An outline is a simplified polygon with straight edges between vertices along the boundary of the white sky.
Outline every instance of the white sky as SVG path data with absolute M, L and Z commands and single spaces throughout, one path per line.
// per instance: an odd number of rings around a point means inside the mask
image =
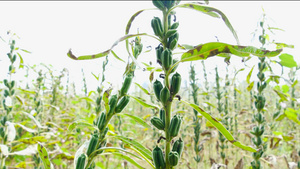
M 32 54 L 23 54 L 25 63 L 32 66 L 39 63 L 52 64 L 56 70 L 68 69 L 70 73 L 70 81 L 75 81 L 77 86 L 82 86 L 82 77 L 81 68 L 84 68 L 89 90 L 96 90 L 97 83 L 90 72 L 97 74 L 102 70 L 102 63 L 103 59 L 99 59 L 86 61 L 74 61 L 67 57 L 67 53 L 70 47 L 75 55 L 95 54 L 106 50 L 119 38 L 125 35 L 125 27 L 130 17 L 139 10 L 154 7 L 151 1 L 123 1 L 119 2 L 115 1 L 91 1 L 87 2 L 81 1 L 71 1 L 67 2 L 51 1 L 44 2 L 32 1 L 34 2 L 0 1 L 0 36 L 7 40 L 6 32 L 10 30 L 15 33 L 21 38 L 17 41 L 17 45 L 32 52 Z M 221 10 L 229 19 L 236 31 L 242 45 L 249 45 L 259 47 L 259 43 L 251 41 L 255 30 L 262 15 L 262 6 L 269 18 L 268 22 L 272 27 L 276 27 L 286 30 L 283 32 L 277 30 L 275 35 L 270 35 L 278 42 L 282 42 L 295 45 L 295 49 L 285 49 L 283 53 L 288 53 L 294 55 L 296 62 L 300 63 L 299 54 L 300 37 L 299 35 L 300 25 L 298 22 L 300 2 L 274 1 L 268 1 L 264 2 L 258 1 L 229 1 L 225 2 L 221 1 L 211 1 L 209 5 Z M 215 35 L 222 42 L 236 44 L 232 34 L 221 19 L 216 19 L 196 11 L 177 8 L 177 19 L 180 23 L 178 30 L 180 34 L 179 44 L 187 44 L 196 45 L 207 42 L 216 41 Z M 138 27 L 140 33 L 146 32 L 153 35 L 150 24 L 150 22 L 153 16 L 161 16 L 161 12 L 152 10 L 141 13 L 132 26 L 131 33 L 137 33 Z M 107 81 L 117 85 L 124 71 L 125 65 L 112 57 L 109 63 L 110 66 L 106 73 Z M 7 72 L 7 45 L 0 41 L 0 68 L 1 72 Z M 221 58 L 207 60 L 207 67 L 214 74 L 214 68 L 218 65 L 222 74 L 225 69 L 225 64 Z M 120 57 L 126 60 L 127 57 L 124 42 L 114 49 Z M 136 70 L 136 82 L 142 83 L 148 79 L 148 75 L 140 70 Z M 149 38 L 142 38 L 145 47 L 154 44 L 153 49 L 158 45 L 157 42 Z M 232 67 L 240 68 L 245 67 L 241 63 L 239 58 L 235 57 L 232 60 Z M 146 62 L 151 58 L 155 57 L 154 53 L 148 53 L 139 57 Z M 186 69 L 189 64 L 182 64 L 182 67 L 178 71 L 187 78 L 187 73 Z M 203 79 L 202 68 L 199 61 L 196 71 L 199 73 L 199 79 Z M 245 75 L 240 76 L 241 80 L 245 80 Z M 0 78 L 2 79 L 5 75 L 1 73 Z M 253 67 L 250 63 L 248 67 Z

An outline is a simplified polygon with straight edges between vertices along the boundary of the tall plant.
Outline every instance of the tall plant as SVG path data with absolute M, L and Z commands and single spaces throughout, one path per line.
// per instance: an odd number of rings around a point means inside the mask
M 116 56 L 112 50 L 119 42 L 126 41 L 126 46 L 129 56 L 135 56 L 136 47 L 130 51 L 128 39 L 140 36 L 147 36 L 156 39 L 159 44 L 156 44 L 156 58 L 152 58 L 157 60 L 161 70 L 163 70 L 162 81 L 156 79 L 153 85 L 155 94 L 160 103 L 161 112 L 159 117 L 153 117 L 151 121 L 154 126 L 160 130 L 164 131 L 162 136 L 158 137 L 158 143 L 152 151 L 152 158 L 149 154 L 148 149 L 141 148 L 140 144 L 135 142 L 131 139 L 125 139 L 119 136 L 118 138 L 122 138 L 122 141 L 129 142 L 140 150 L 139 152 L 145 160 L 149 161 L 153 160 L 153 168 L 171 169 L 178 165 L 183 152 L 183 142 L 178 136 L 181 124 L 184 123 L 182 117 L 172 112 L 172 105 L 176 99 L 196 110 L 205 118 L 209 121 L 223 134 L 226 139 L 234 145 L 248 151 L 255 152 L 258 150 L 245 145 L 234 139 L 230 132 L 217 120 L 197 105 L 182 100 L 178 93 L 180 89 L 181 79 L 180 73 L 175 72 L 177 67 L 182 63 L 192 61 L 204 60 L 214 56 L 228 57 L 228 54 L 231 54 L 242 57 L 249 57 L 251 54 L 262 58 L 266 56 L 271 57 L 276 56 L 283 50 L 279 49 L 274 51 L 263 50 L 250 46 L 231 45 L 226 43 L 218 42 L 212 42 L 198 45 L 188 49 L 178 44 L 179 40 L 179 34 L 177 30 L 179 23 L 171 20 L 176 17 L 175 8 L 183 8 L 192 9 L 203 13 L 213 17 L 221 18 L 233 34 L 238 41 L 237 36 L 232 26 L 227 18 L 220 10 L 198 3 L 188 3 L 180 4 L 179 0 L 162 1 L 158 0 L 152 0 L 153 4 L 158 8 L 154 9 L 162 12 L 162 18 L 158 17 L 154 17 L 149 24 L 154 31 L 154 35 L 150 35 L 146 33 L 133 34 L 129 34 L 131 25 L 135 18 L 147 9 L 141 10 L 135 13 L 130 19 L 126 27 L 126 35 L 121 38 L 109 49 L 94 55 L 87 55 L 76 57 L 70 50 L 67 55 L 73 59 L 78 60 L 93 59 L 102 57 L 111 53 Z M 83 152 L 79 159 L 86 159 L 88 156 L 88 166 L 97 153 L 90 153 L 89 148 L 87 152 Z M 184 50 L 177 61 L 174 50 L 179 47 Z M 153 81 L 153 73 L 159 69 L 152 68 L 151 78 Z M 91 140 L 100 140 L 93 135 Z M 159 144 L 162 139 L 164 140 L 164 146 Z M 112 117 L 108 115 L 106 122 Z M 152 107 L 150 106 L 143 103 L 145 107 Z M 99 141 L 94 141 L 98 146 Z

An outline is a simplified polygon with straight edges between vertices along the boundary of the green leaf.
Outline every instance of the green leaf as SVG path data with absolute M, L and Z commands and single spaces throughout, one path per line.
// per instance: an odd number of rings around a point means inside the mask
M 99 152 L 103 151 L 108 152 L 124 152 L 133 156 L 139 159 L 141 159 L 140 157 L 122 148 L 116 147 L 103 147 L 101 148 L 100 148 L 93 152 L 91 155 L 96 153 Z
M 149 108 L 159 110 L 159 107 L 155 105 L 151 105 L 146 103 L 146 102 L 139 98 L 133 96 L 129 96 L 132 98 L 142 105 L 143 106 L 147 108 Z
M 146 148 L 141 144 L 133 139 L 118 135 L 112 137 L 116 137 L 114 138 L 118 139 L 130 145 L 131 146 L 132 146 L 136 149 L 147 158 L 147 159 L 152 160 L 152 152 L 148 149 Z
M 160 41 L 157 37 L 150 35 L 149 35 L 145 33 L 140 33 L 142 34 L 132 34 L 126 35 L 122 37 L 113 44 L 111 48 L 103 52 L 96 54 L 89 55 L 85 55 L 77 57 L 72 53 L 71 48 L 67 54 L 71 59 L 76 60 L 87 60 L 99 58 L 106 56 L 111 53 L 112 49 L 116 46 L 118 45 L 118 43 L 131 38 L 139 36 L 148 36 L 156 39 Z
M 219 18 L 221 17 L 223 21 L 224 21 L 226 25 L 230 30 L 235 38 L 238 44 L 239 44 L 239 40 L 237 35 L 235 31 L 225 14 L 219 10 L 215 8 L 206 6 L 204 5 L 197 4 L 191 3 L 188 3 L 184 4 L 176 6 L 177 7 L 187 8 L 196 10 L 213 17 Z
M 297 113 L 300 114 L 300 113 L 299 109 L 298 112 L 295 110 L 291 108 L 289 108 L 285 110 L 284 113 L 286 116 L 288 118 L 299 125 L 300 125 L 300 120 L 299 122 L 298 117 Z
M 151 126 L 147 124 L 144 120 L 139 117 L 129 114 L 123 113 L 119 113 L 116 115 L 124 115 L 131 118 L 146 128 L 151 128 Z
M 193 61 L 200 60 L 204 60 L 210 57 L 217 55 L 221 53 L 230 53 L 237 56 L 244 57 L 249 57 L 250 55 L 251 54 L 255 56 L 262 57 L 273 57 L 278 55 L 282 50 L 283 49 L 279 49 L 275 51 L 263 50 L 250 46 L 246 46 L 232 45 L 224 43 L 218 42 L 211 42 L 201 45 L 197 46 L 193 49 L 186 52 L 181 56 L 181 61 L 179 62 Z
M 94 73 L 90 73 L 97 79 L 95 80 L 99 81 L 99 74 L 97 77 Z
M 285 48 L 294 48 L 294 45 L 290 45 L 283 43 L 274 43 L 277 45 L 276 48 L 276 49 Z
M 283 93 L 288 93 L 289 89 L 289 86 L 287 85 L 283 85 L 282 84 L 281 89 Z
M 241 93 L 241 91 L 236 88 L 233 89 L 238 92 L 240 95 Z
M 238 141 L 234 139 L 230 132 L 217 120 L 213 117 L 207 113 L 201 108 L 194 104 L 189 103 L 182 100 L 180 100 L 184 103 L 190 106 L 200 113 L 201 114 L 211 123 L 221 132 L 226 139 L 234 145 L 244 150 L 252 152 L 257 152 L 257 150 L 251 147 L 244 145 Z
M 86 97 L 82 97 L 78 99 L 81 100 L 87 100 L 85 101 L 95 103 L 94 100 L 90 99 L 92 98 Z
M 139 84 L 137 83 L 135 83 L 145 94 L 150 95 L 151 95 L 150 92 Z
M 121 61 L 125 63 L 127 63 L 119 57 L 118 57 L 116 53 L 112 50 L 111 52 L 116 59 Z
M 251 82 L 247 88 L 247 91 L 251 91 L 254 85 L 254 81 L 252 82 Z
M 250 80 L 255 64 L 250 71 L 247 76 L 247 79 L 246 80 L 248 84 L 250 84 Z
M 71 131 L 77 127 L 80 127 L 91 128 L 95 130 L 98 130 L 98 128 L 94 126 L 94 125 L 87 122 L 79 121 L 75 122 L 73 122 L 73 123 L 69 125 L 68 130 L 69 131 Z
M 41 159 L 43 163 L 45 169 L 49 169 L 53 168 L 49 158 L 47 150 L 39 143 L 38 144 L 38 150 L 39 156 Z
M 133 159 L 125 154 L 120 153 L 116 152 L 112 152 L 112 154 L 120 157 L 124 159 L 129 162 L 135 166 L 140 169 L 146 169 L 143 167 L 139 164 Z
M 275 90 L 275 92 L 280 98 L 279 102 L 286 101 L 288 101 L 287 97 L 289 97 L 287 95 L 283 93 L 279 90 L 273 89 L 274 92 Z
M 21 142 L 25 144 L 35 144 L 39 142 L 45 142 L 49 141 L 44 137 L 46 136 L 37 136 L 28 138 L 23 138 L 15 141 L 20 142 Z
M 291 87 L 295 87 L 295 86 L 298 82 L 298 80 L 295 80 L 293 84 L 292 83 Z
M 19 68 L 24 68 L 24 61 L 22 57 L 18 52 L 17 55 L 18 55 L 20 59 Z
M 279 58 L 281 60 L 280 63 L 281 65 L 289 68 L 296 67 L 297 67 L 297 64 L 294 59 L 292 55 L 285 53 L 284 53 L 280 55 Z

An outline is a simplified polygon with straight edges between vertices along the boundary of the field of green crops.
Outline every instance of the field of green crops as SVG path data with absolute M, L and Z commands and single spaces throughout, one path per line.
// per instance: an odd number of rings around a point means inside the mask
M 66 56 L 79 62 L 83 60 L 98 59 L 103 63 L 99 66 L 99 72 L 92 73 L 97 82 L 97 88 L 89 88 L 86 72 L 78 75 L 83 85 L 79 88 L 70 80 L 68 69 L 56 70 L 50 65 L 44 64 L 28 66 L 24 53 L 31 54 L 20 46 L 16 34 L 8 33 L 7 39 L 1 37 L 1 42 L 7 45 L 7 56 L 1 56 L 0 64 L 3 60 L 9 63 L 5 72 L 1 72 L 4 78 L 0 80 L 0 169 L 17 169 L 21 168 L 36 169 L 144 169 L 216 169 L 220 168 L 237 169 L 300 169 L 300 102 L 299 65 L 291 54 L 285 53 L 285 48 L 295 48 L 292 44 L 270 42 L 268 28 L 263 18 L 259 25 L 260 32 L 256 33 L 261 46 L 243 46 L 217 42 L 211 42 L 194 46 L 181 43 L 174 9 L 178 7 L 196 10 L 213 17 L 221 18 L 229 29 L 238 43 L 238 38 L 227 17 L 220 11 L 205 4 L 188 3 L 177 1 L 154 1 L 153 5 L 163 12 L 163 18 L 155 17 L 151 22 L 152 32 L 130 32 L 130 26 L 142 11 L 137 12 L 130 18 L 126 27 L 126 34 L 122 37 L 109 49 L 95 55 L 78 56 L 70 50 Z M 119 43 L 125 43 L 129 58 L 120 57 L 112 50 Z M 106 80 L 106 76 L 114 76 L 115 72 L 123 75 L 120 86 L 112 84 Z M 158 41 L 150 49 L 143 46 L 143 37 L 153 38 Z M 153 58 L 150 63 L 139 62 L 139 57 L 149 52 L 153 52 Z M 127 65 L 117 70 L 110 69 L 112 58 Z M 209 67 L 208 60 L 214 60 L 224 59 L 223 67 Z M 246 67 L 238 69 L 230 62 L 230 58 L 238 58 Z M 149 76 L 147 82 L 141 81 L 138 75 L 142 72 Z M 184 72 L 178 68 L 184 62 L 187 66 Z M 237 78 L 239 74 L 244 74 L 243 78 Z M 271 44 L 277 48 L 268 48 Z M 183 77 L 184 73 L 188 73 L 188 77 Z M 26 75 L 20 78 L 21 73 Z

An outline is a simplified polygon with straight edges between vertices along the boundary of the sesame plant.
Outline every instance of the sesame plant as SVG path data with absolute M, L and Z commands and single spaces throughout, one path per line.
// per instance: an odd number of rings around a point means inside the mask
M 278 49 L 273 51 L 261 49 L 250 46 L 243 46 L 239 45 L 238 38 L 235 31 L 226 16 L 219 10 L 204 4 L 196 3 L 184 3 L 180 4 L 180 0 L 173 0 L 167 1 L 153 0 L 154 9 L 144 9 L 137 12 L 130 18 L 126 28 L 125 35 L 115 42 L 109 50 L 93 55 L 75 56 L 70 49 L 68 55 L 71 59 L 78 60 L 83 60 L 100 58 L 111 54 L 119 60 L 121 60 L 112 49 L 120 42 L 125 41 L 128 54 L 132 61 L 127 66 L 124 83 L 118 94 L 111 95 L 109 90 L 105 91 L 102 99 L 105 103 L 105 108 L 99 116 L 95 118 L 93 124 L 84 124 L 92 127 L 90 140 L 83 145 L 78 152 L 75 158 L 76 169 L 93 168 L 96 157 L 112 147 L 105 147 L 107 138 L 109 131 L 107 125 L 112 117 L 116 114 L 121 112 L 128 102 L 129 97 L 130 97 L 145 107 L 155 109 L 159 115 L 158 118 L 155 114 L 150 121 L 153 127 L 161 131 L 159 137 L 155 140 L 156 144 L 151 151 L 136 140 L 117 135 L 110 136 L 119 139 L 125 143 L 129 144 L 128 147 L 135 150 L 139 155 L 138 157 L 143 159 L 152 167 L 158 169 L 162 169 L 181 168 L 181 160 L 183 155 L 184 145 L 183 139 L 180 136 L 180 127 L 185 124 L 182 116 L 173 111 L 174 103 L 179 102 L 194 109 L 210 122 L 221 134 L 224 138 L 234 145 L 244 150 L 259 154 L 261 151 L 259 146 L 254 148 L 243 144 L 234 138 L 222 123 L 215 119 L 211 114 L 206 112 L 198 105 L 186 101 L 179 95 L 181 87 L 181 77 L 180 72 L 175 72 L 181 63 L 194 61 L 204 60 L 215 56 L 224 57 L 228 60 L 231 55 L 242 57 L 258 56 L 262 61 L 266 57 L 273 57 L 278 55 L 283 49 Z M 177 29 L 180 23 L 173 19 L 176 17 L 175 9 L 180 8 L 195 10 L 216 18 L 221 18 L 232 33 L 237 41 L 237 46 L 222 42 L 212 42 L 206 43 L 200 42 L 198 46 L 186 47 L 180 45 L 179 33 Z M 152 83 L 154 93 L 159 105 L 149 105 L 144 101 L 134 96 L 128 96 L 128 91 L 133 75 L 135 68 L 135 64 L 139 62 L 138 55 L 141 54 L 141 48 L 140 37 L 144 36 L 155 39 L 158 43 L 151 46 L 155 46 L 155 56 L 151 59 L 157 63 L 153 69 L 146 65 L 146 70 L 151 70 L 150 81 Z M 158 10 L 162 12 L 162 17 L 156 16 L 149 22 L 154 34 L 151 32 L 147 33 L 129 34 L 131 26 L 136 17 L 148 10 Z M 141 166 L 135 163 L 123 154 L 122 157 L 136 166 Z M 155 73 L 161 72 L 160 76 L 153 83 Z M 134 46 L 128 40 L 135 37 Z M 117 151 L 127 151 L 120 148 L 113 148 Z M 138 118 L 142 124 L 142 119 Z M 115 156 L 119 153 L 113 153 Z

